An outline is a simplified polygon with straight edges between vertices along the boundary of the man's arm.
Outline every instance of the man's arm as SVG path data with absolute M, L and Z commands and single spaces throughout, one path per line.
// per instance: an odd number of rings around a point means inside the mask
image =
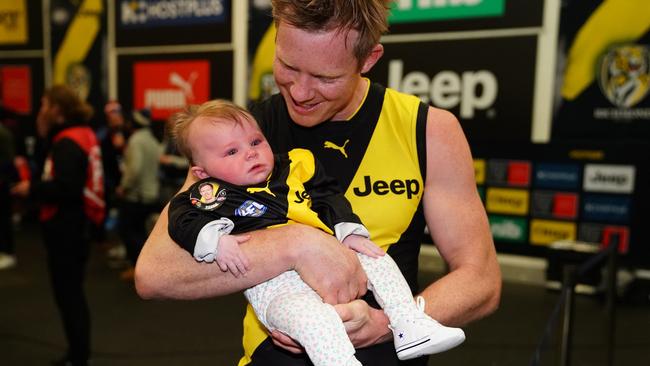
M 501 288 L 501 274 L 496 258 L 496 254 L 486 214 L 476 188 L 472 158 L 468 144 L 457 119 L 450 113 L 439 109 L 429 108 L 427 128 L 427 173 L 423 201 L 425 218 L 434 243 L 449 267 L 449 273 L 424 289 L 421 294 L 426 300 L 426 312 L 441 323 L 451 326 L 460 326 L 490 314 L 499 306 Z
M 167 232 L 168 216 L 168 207 L 165 207 L 155 225 L 140 254 L 136 267 L 135 281 L 138 294 L 144 298 L 193 299 L 219 296 L 243 290 L 273 277 L 285 271 L 293 269 L 329 303 L 349 302 L 366 291 L 366 277 L 354 253 L 341 245 L 335 238 L 317 229 L 298 224 L 250 232 L 251 240 L 240 246 L 251 263 L 251 268 L 247 275 L 236 278 L 227 272 L 222 272 L 217 264 L 196 263 L 192 256 L 171 240 Z M 189 177 L 182 189 L 186 189 L 194 180 Z

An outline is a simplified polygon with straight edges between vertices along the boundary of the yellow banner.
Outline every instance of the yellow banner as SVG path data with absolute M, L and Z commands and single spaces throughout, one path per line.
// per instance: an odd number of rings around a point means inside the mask
M 500 188 L 487 188 L 486 208 L 488 212 L 493 213 L 524 215 L 528 213 L 529 205 L 529 194 L 528 190 Z
M 530 227 L 530 243 L 536 245 L 548 245 L 556 241 L 563 240 L 576 240 L 576 224 L 572 222 L 567 222 L 532 219 Z
M 481 159 L 474 159 L 474 167 L 476 184 L 484 184 L 485 182 L 485 160 Z
M 89 93 L 90 83 L 90 74 L 86 67 L 83 63 L 97 37 L 101 28 L 101 17 L 104 10 L 102 0 L 83 0 L 79 6 L 78 10 L 67 29 L 65 36 L 54 58 L 53 69 L 53 82 L 56 84 L 66 84 L 70 86 L 78 93 L 81 98 L 85 100 Z
M 27 11 L 25 1 L 27 0 L 0 0 L 0 45 L 21 44 L 26 44 L 28 41 L 28 30 Z

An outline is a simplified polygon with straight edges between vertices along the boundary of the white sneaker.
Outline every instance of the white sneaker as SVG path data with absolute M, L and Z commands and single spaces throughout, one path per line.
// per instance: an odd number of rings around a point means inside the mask
M 16 257 L 13 255 L 6 254 L 4 253 L 0 253 L 0 270 L 7 269 L 9 269 L 15 267 L 17 263 Z
M 413 318 L 400 321 L 395 324 L 391 324 L 390 328 L 393 332 L 395 349 L 400 360 L 406 360 L 426 355 L 434 354 L 448 350 L 462 343 L 465 339 L 465 335 L 462 329 L 458 328 L 448 327 L 442 325 L 424 313 L 424 299 L 418 296 L 416 300 L 417 305 L 421 312 Z

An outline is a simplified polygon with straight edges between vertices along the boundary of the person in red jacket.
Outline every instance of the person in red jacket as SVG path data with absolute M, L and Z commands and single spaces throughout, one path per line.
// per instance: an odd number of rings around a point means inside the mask
M 55 300 L 61 316 L 69 349 L 62 359 L 54 361 L 52 365 L 87 365 L 90 354 L 90 315 L 83 284 L 90 248 L 88 233 L 91 224 L 102 222 L 104 214 L 103 174 L 100 149 L 95 134 L 87 124 L 93 113 L 92 107 L 83 101 L 67 86 L 57 85 L 46 90 L 42 98 L 36 124 L 38 135 L 46 140 L 47 156 L 40 181 L 22 182 L 12 188 L 13 194 L 34 199 L 39 202 L 43 240 L 46 248 L 48 268 Z

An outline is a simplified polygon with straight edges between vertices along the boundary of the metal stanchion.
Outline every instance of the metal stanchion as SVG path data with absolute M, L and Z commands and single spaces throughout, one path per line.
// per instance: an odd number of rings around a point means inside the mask
M 590 271 L 606 262 L 608 274 L 605 284 L 606 288 L 606 344 L 608 365 L 613 366 L 614 360 L 616 317 L 617 275 L 617 261 L 619 237 L 616 233 L 610 237 L 609 247 L 593 255 L 579 265 L 567 263 L 562 268 L 562 292 L 554 310 L 550 317 L 540 341 L 530 361 L 530 366 L 536 366 L 540 364 L 542 351 L 546 348 L 552 329 L 556 323 L 561 309 L 562 311 L 561 338 L 559 354 L 560 358 L 559 366 L 569 366 L 571 362 L 571 356 L 573 344 L 573 320 L 575 305 L 575 294 L 577 283 Z M 562 250 L 585 253 L 598 251 L 597 246 L 585 243 L 558 242 L 552 248 L 556 250 Z
M 616 325 L 616 306 L 617 290 L 618 254 L 619 238 L 617 234 L 613 234 L 610 239 L 609 247 L 610 251 L 608 256 L 607 269 L 606 305 L 607 319 L 606 333 L 607 345 L 606 345 L 608 365 L 613 366 L 614 362 L 615 337 Z
M 565 265 L 563 268 L 563 285 L 562 290 L 565 295 L 564 299 L 565 299 L 563 311 L 562 332 L 560 355 L 560 366 L 569 366 L 571 362 L 572 341 L 573 325 L 573 316 L 575 304 L 575 281 L 576 267 L 573 265 Z

